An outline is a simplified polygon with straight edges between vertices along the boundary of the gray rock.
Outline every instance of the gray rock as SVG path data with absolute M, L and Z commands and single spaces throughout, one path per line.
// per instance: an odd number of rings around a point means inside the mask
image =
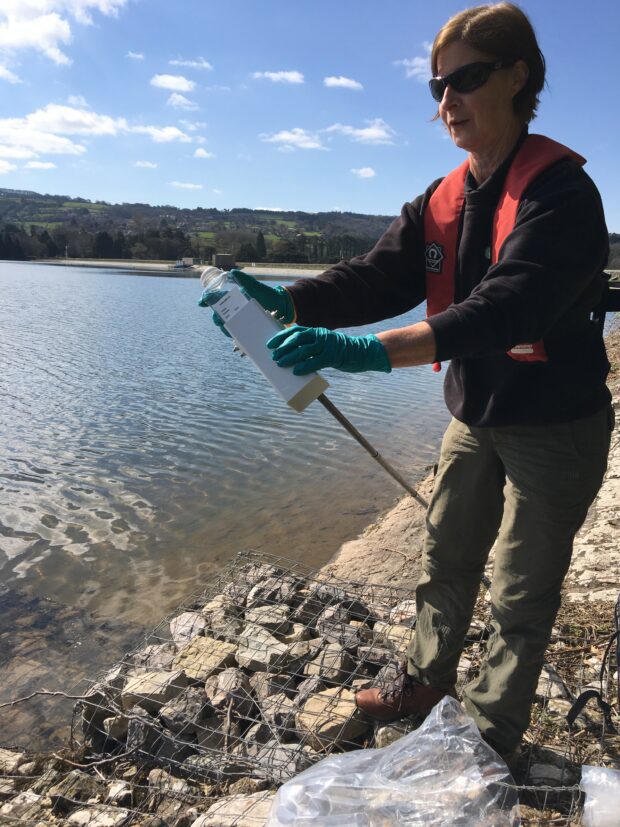
M 92 776 L 78 770 L 73 770 L 58 783 L 49 789 L 48 794 L 55 812 L 66 813 L 75 807 L 76 803 L 96 801 L 102 801 L 106 794 L 106 787 L 102 782 Z
M 243 621 L 228 610 L 220 610 L 214 611 L 207 617 L 208 626 L 207 628 L 211 637 L 233 643 L 237 641 L 239 635 L 244 625 Z
M 229 667 L 217 675 L 209 678 L 205 684 L 205 695 L 214 709 L 230 709 L 239 717 L 247 717 L 251 713 L 254 703 L 251 691 L 250 681 L 247 675 L 238 668 Z
M 234 604 L 229 597 L 222 593 L 221 593 L 208 600 L 201 608 L 201 613 L 208 619 L 211 613 L 222 610 L 228 612 L 235 613 L 236 609 Z
M 166 671 L 171 670 L 176 651 L 175 643 L 167 642 L 162 644 L 150 645 L 133 655 L 132 661 L 135 670 L 142 669 L 148 671 Z
M 42 804 L 43 797 L 30 791 L 23 791 L 7 802 L 0 806 L 0 816 L 4 817 L 6 825 L 13 824 L 36 823 L 37 819 L 42 816 L 44 812 Z
M 18 767 L 26 761 L 26 756 L 24 752 L 0 748 L 0 773 L 8 775 L 14 774 Z
M 147 715 L 130 717 L 127 738 L 127 750 L 134 750 L 163 762 L 182 763 L 198 749 L 195 744 L 168 730 L 158 728 L 156 720 Z
M 560 676 L 554 667 L 549 664 L 545 663 L 542 668 L 541 674 L 539 678 L 536 690 L 536 694 L 540 697 L 545 698 L 557 698 L 569 700 L 571 698 L 571 694 Z
M 377 645 L 364 645 L 359 647 L 358 652 L 358 658 L 359 662 L 369 667 L 372 673 L 376 673 L 380 668 L 388 665 L 394 662 L 394 648 Z
M 165 727 L 171 731 L 183 735 L 186 739 L 190 738 L 195 734 L 196 726 L 206 715 L 209 711 L 209 706 L 202 690 L 193 688 L 187 688 L 182 693 L 162 707 L 159 712 L 159 717 Z
M 248 763 L 241 758 L 233 755 L 228 756 L 210 752 L 206 754 L 193 755 L 183 762 L 182 769 L 192 780 L 221 782 L 240 778 L 249 775 Z
M 279 632 L 276 635 L 279 640 L 287 645 L 292 644 L 310 639 L 312 635 L 310 630 L 302 624 L 298 623 L 292 623 L 286 634 L 283 634 Z
M 326 747 L 349 745 L 369 730 L 369 725 L 362 717 L 355 704 L 354 693 L 349 690 L 333 687 L 309 698 L 296 716 L 296 727 L 299 732 L 304 734 L 304 742 L 309 744 L 313 749 L 320 750 Z
M 256 672 L 249 677 L 249 681 L 251 689 L 254 695 L 259 702 L 270 696 L 280 692 L 283 692 L 290 697 L 296 694 L 294 679 L 289 675 L 282 673 Z
M 204 683 L 210 676 L 235 663 L 235 645 L 227 642 L 216 640 L 210 637 L 196 637 L 180 650 L 174 662 L 175 668 L 184 670 L 189 680 Z
M 389 618 L 383 619 L 389 619 L 390 623 L 402 625 L 414 628 L 416 623 L 417 613 L 415 599 L 406 599 L 401 601 L 393 607 L 389 613 Z
M 128 810 L 116 807 L 99 805 L 95 807 L 90 806 L 77 809 L 68 816 L 66 823 L 72 827 L 120 827 L 126 822 L 130 815 Z
M 200 614 L 196 612 L 184 612 L 170 620 L 170 632 L 174 643 L 178 646 L 182 646 L 198 636 L 203 634 L 206 626 L 206 619 Z
M 249 592 L 246 599 L 246 607 L 251 608 L 266 605 L 276 606 L 291 605 L 295 597 L 298 587 L 298 582 L 293 577 L 286 575 L 270 578 L 258 582 Z
M 255 758 L 263 745 L 274 738 L 271 728 L 265 722 L 260 722 L 251 726 L 230 750 L 234 754 L 250 758 Z
M 299 745 L 281 744 L 276 740 L 272 740 L 263 746 L 256 756 L 256 764 L 253 770 L 253 775 L 279 785 L 284 783 L 312 765 L 312 761 L 308 753 L 301 749 Z
M 317 657 L 305 665 L 303 674 L 309 677 L 318 676 L 326 683 L 343 684 L 349 679 L 354 668 L 354 663 L 347 650 L 343 647 L 336 643 L 329 643 L 317 656 Z
M 235 579 L 224 588 L 222 593 L 224 597 L 228 599 L 236 606 L 245 606 L 249 592 L 259 583 L 273 578 L 277 580 L 283 573 L 281 569 L 268 564 L 254 563 L 250 563 L 242 567 L 235 573 Z
M 246 623 L 255 624 L 262 626 L 272 633 L 286 634 L 289 630 L 291 625 L 289 621 L 290 610 L 289 606 L 267 605 L 247 609 L 244 616 Z
M 383 686 L 394 681 L 398 674 L 400 666 L 399 661 L 394 660 L 380 669 L 372 683 L 376 686 Z
M 121 780 L 115 780 L 109 785 L 105 801 L 119 807 L 131 807 L 133 802 L 133 788 L 128 782 Z
M 239 665 L 252 671 L 272 671 L 273 667 L 283 668 L 286 662 L 290 660 L 288 647 L 278 641 L 272 634 L 262 627 L 255 624 L 247 624 L 239 638 L 239 644 L 236 654 L 236 658 Z
M 158 671 L 148 672 L 129 678 L 121 694 L 121 704 L 124 709 L 128 709 L 138 704 L 147 711 L 155 711 L 172 699 L 182 693 L 187 684 L 186 675 L 182 669 L 177 669 L 172 672 Z
M 308 698 L 319 693 L 325 689 L 325 685 L 319 676 L 315 675 L 316 676 L 309 677 L 299 683 L 295 700 L 298 706 L 302 707 Z
M 230 784 L 228 792 L 231 796 L 252 794 L 263 791 L 269 787 L 269 782 L 266 780 L 262 780 L 254 778 L 242 778 Z
M 15 794 L 17 790 L 17 783 L 16 779 L 12 778 L 0 778 L 0 801 L 8 798 L 12 798 Z
M 228 797 L 219 800 L 209 808 L 205 814 L 201 815 L 192 823 L 191 827 L 242 827 L 264 827 L 269 815 L 275 793 L 266 791 L 247 795 L 240 795 Z
M 148 773 L 148 786 L 164 790 L 169 793 L 173 793 L 179 795 L 189 795 L 193 794 L 194 790 L 184 779 L 176 777 L 164 770 L 159 768 L 155 768 Z
M 219 713 L 202 721 L 196 728 L 196 736 L 198 744 L 201 750 L 218 751 L 230 752 L 240 741 L 240 727 L 238 721 L 232 719 L 225 713 Z
M 282 742 L 292 740 L 296 738 L 295 719 L 296 713 L 300 710 L 297 703 L 289 698 L 282 692 L 269 697 L 262 702 L 260 706 L 262 717 L 265 722 L 270 728 L 273 734 Z
M 412 638 L 413 630 L 408 626 L 401 624 L 394 624 L 377 621 L 374 626 L 375 639 L 380 643 L 385 642 L 391 643 L 394 647 L 396 651 L 403 652 L 406 650 L 409 643 Z
M 379 749 L 388 746 L 396 741 L 412 730 L 412 725 L 408 722 L 399 721 L 389 725 L 378 726 L 375 731 L 375 742 L 374 746 Z
M 119 715 L 107 718 L 102 722 L 103 729 L 107 736 L 116 740 L 123 740 L 127 735 L 129 719 L 126 715 Z

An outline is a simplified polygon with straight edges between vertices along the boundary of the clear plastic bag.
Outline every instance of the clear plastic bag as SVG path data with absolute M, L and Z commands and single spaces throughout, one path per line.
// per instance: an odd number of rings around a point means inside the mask
M 586 796 L 582 819 L 583 827 L 617 827 L 620 822 L 620 771 L 608 768 L 583 765 L 580 785 Z
M 476 726 L 456 700 L 446 697 L 433 709 L 420 728 L 382 749 L 365 749 L 327 758 L 285 783 L 276 794 L 266 827 L 301 827 L 312 824 L 316 827 L 388 827 L 404 825 L 430 827 L 510 827 L 519 824 L 517 793 L 506 765 L 482 739 Z

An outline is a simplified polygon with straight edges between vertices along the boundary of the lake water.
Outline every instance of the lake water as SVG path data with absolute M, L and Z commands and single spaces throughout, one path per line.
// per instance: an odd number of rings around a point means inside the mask
M 197 303 L 201 291 L 198 280 L 128 274 L 120 271 L 0 262 L 0 358 L 0 457 L 0 583 L 32 598 L 48 598 L 71 607 L 142 628 L 154 624 L 241 549 L 252 548 L 319 565 L 404 493 L 317 402 L 298 415 L 281 402 L 248 360 L 240 358 Z M 413 483 L 435 457 L 448 416 L 442 400 L 442 378 L 425 367 L 384 374 L 345 374 L 331 370 L 323 372 L 332 386 L 326 394 L 376 447 Z M 404 324 L 422 318 L 419 309 L 399 319 Z

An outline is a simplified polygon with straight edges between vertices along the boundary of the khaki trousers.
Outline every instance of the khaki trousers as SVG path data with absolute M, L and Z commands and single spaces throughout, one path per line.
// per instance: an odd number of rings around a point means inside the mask
M 422 574 L 417 587 L 417 629 L 408 653 L 408 672 L 423 683 L 440 687 L 453 685 L 485 565 L 493 543 L 497 541 L 491 592 L 492 620 L 486 655 L 478 676 L 464 688 L 463 703 L 481 731 L 499 752 L 511 752 L 519 743 L 529 724 L 531 706 L 560 601 L 561 586 L 570 563 L 574 538 L 602 482 L 606 467 L 613 421 L 611 406 L 590 417 L 554 426 L 471 428 L 453 419 L 444 436 L 434 490 L 428 510 Z

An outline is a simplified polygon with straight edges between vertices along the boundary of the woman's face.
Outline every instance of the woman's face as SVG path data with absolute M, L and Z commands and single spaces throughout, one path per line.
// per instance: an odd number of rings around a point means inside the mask
M 526 82 L 527 72 L 524 62 L 520 61 L 512 66 L 493 71 L 484 85 L 471 92 L 458 94 L 450 85 L 446 86 L 439 108 L 439 114 L 456 146 L 477 155 L 493 153 L 494 148 L 508 135 L 521 128 L 521 123 L 513 111 L 513 97 Z M 438 75 L 443 77 L 468 64 L 480 61 L 486 62 L 493 61 L 494 57 L 481 52 L 462 42 L 457 41 L 444 46 L 439 52 L 437 58 Z

